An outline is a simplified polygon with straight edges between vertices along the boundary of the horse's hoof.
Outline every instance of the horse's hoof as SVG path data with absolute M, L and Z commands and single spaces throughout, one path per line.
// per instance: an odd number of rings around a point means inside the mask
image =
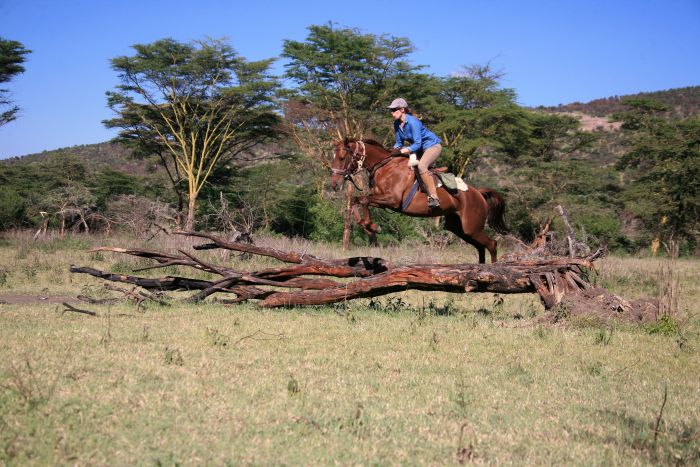
M 375 224 L 372 229 L 374 232 L 378 234 L 382 232 L 382 230 L 380 226 L 376 224 Z

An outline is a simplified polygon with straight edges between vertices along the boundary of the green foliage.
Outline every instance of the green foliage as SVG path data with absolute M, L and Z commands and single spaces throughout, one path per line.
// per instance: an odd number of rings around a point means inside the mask
M 105 206 L 107 201 L 112 197 L 124 194 L 141 194 L 144 187 L 139 182 L 137 177 L 129 175 L 113 170 L 107 170 L 97 175 L 94 183 L 93 192 L 96 198 L 96 201 L 99 206 Z
M 515 103 L 515 92 L 511 89 L 499 88 L 501 75 L 492 71 L 489 66 L 474 66 L 464 68 L 462 73 L 444 78 L 426 77 L 422 84 L 422 96 L 416 100 L 421 110 L 424 122 L 440 136 L 446 149 L 446 158 L 453 172 L 462 178 L 469 165 L 474 163 L 474 159 L 488 151 L 501 146 L 503 136 L 517 126 L 523 112 Z
M 424 241 L 428 235 L 434 230 L 429 219 L 416 218 L 407 216 L 403 214 L 388 210 L 376 208 L 371 211 L 373 221 L 379 224 L 382 229 L 382 233 L 378 237 L 378 241 L 380 245 L 398 245 L 407 240 Z M 360 235 L 359 241 L 363 243 L 366 241 L 364 235 Z
M 0 186 L 0 230 L 8 229 L 12 227 L 17 227 L 21 226 L 24 220 L 24 215 L 26 208 L 26 201 L 12 186 Z
M 0 36 L 0 84 L 8 82 L 16 75 L 25 71 L 23 64 L 26 60 L 25 56 L 32 51 L 24 48 L 23 44 L 17 41 L 4 39 Z M 16 119 L 16 115 L 19 109 L 9 98 L 7 89 L 0 89 L 0 126 Z
M 316 197 L 309 210 L 311 228 L 309 234 L 310 240 L 323 241 L 336 241 L 342 239 L 344 226 L 343 216 L 339 215 L 338 203 L 327 199 Z
M 646 326 L 645 329 L 647 333 L 652 335 L 657 334 L 668 336 L 676 335 L 679 331 L 679 327 L 678 323 L 675 318 L 669 315 L 664 315 L 659 318 L 657 322 Z
M 623 123 L 628 151 L 619 161 L 618 166 L 631 180 L 624 194 L 629 210 L 642 220 L 646 227 L 661 238 L 696 240 L 700 216 L 698 209 L 700 205 L 700 119 L 696 118 L 680 121 L 668 121 L 657 114 L 667 107 L 656 102 L 645 100 L 631 100 L 626 103 L 631 107 L 630 111 L 616 115 Z
M 606 212 L 603 210 L 594 212 L 590 212 L 577 216 L 577 221 L 584 229 L 585 233 L 594 237 L 608 241 L 617 237 L 620 233 L 620 223 L 615 217 L 615 212 Z
M 700 86 L 690 86 L 681 88 L 650 92 L 646 92 L 625 96 L 614 96 L 598 99 L 585 103 L 578 102 L 547 109 L 562 112 L 579 112 L 598 117 L 604 117 L 627 110 L 624 104 L 631 99 L 640 100 L 653 100 L 668 107 L 667 118 L 684 119 L 697 114 L 700 107 Z
M 520 110 L 514 115 L 518 118 L 500 135 L 500 143 L 497 154 L 508 163 L 519 167 L 528 166 L 535 169 L 537 164 L 564 160 L 577 151 L 588 148 L 596 139 L 596 135 L 579 130 L 579 121 L 570 116 Z
M 526 241 L 531 241 L 544 220 L 554 216 L 553 209 L 558 205 L 565 206 L 574 225 L 579 227 L 586 235 L 613 248 L 621 247 L 626 244 L 618 217 L 623 208 L 623 204 L 619 197 L 620 188 L 617 183 L 615 171 L 610 168 L 595 167 L 581 160 L 571 158 L 546 162 L 533 160 L 526 166 L 513 168 L 506 176 L 510 183 L 502 190 L 508 203 L 508 223 L 513 232 Z M 483 182 L 488 185 L 493 183 L 488 179 Z
M 122 194 L 134 194 L 153 198 L 166 197 L 170 194 L 163 186 L 160 175 L 151 173 L 144 176 L 132 175 L 112 169 L 107 165 L 88 165 L 88 161 L 67 151 L 61 151 L 37 161 L 13 161 L 0 164 L 0 229 L 41 225 L 47 218 L 50 226 L 57 225 L 59 214 L 62 210 L 76 208 L 81 206 L 89 210 L 104 212 L 108 200 Z

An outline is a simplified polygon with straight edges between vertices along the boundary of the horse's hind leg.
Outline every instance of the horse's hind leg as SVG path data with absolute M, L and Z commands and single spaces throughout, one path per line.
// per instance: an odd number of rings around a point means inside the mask
M 497 242 L 486 235 L 483 230 L 480 231 L 471 235 L 465 234 L 463 229 L 464 227 L 459 216 L 454 215 L 452 216 L 445 216 L 445 229 L 453 233 L 477 249 L 479 258 L 479 263 L 482 264 L 486 263 L 485 251 L 488 250 L 490 254 L 492 263 L 497 262 Z
M 485 263 L 485 253 L 484 249 L 488 249 L 491 257 L 491 262 L 493 263 L 497 262 L 497 241 L 492 239 L 485 234 L 483 230 L 471 236 L 473 243 L 472 243 L 479 251 L 479 263 Z
M 485 263 L 485 246 L 482 244 L 476 241 L 470 236 L 464 233 L 461 221 L 459 217 L 455 215 L 445 216 L 445 221 L 444 228 L 453 233 L 463 240 L 476 248 L 478 252 L 479 259 L 479 263 Z

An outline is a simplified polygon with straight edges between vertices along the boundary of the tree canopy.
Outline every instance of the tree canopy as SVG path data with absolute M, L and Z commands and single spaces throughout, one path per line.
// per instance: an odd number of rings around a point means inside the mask
M 25 68 L 22 64 L 26 61 L 26 57 L 31 51 L 25 48 L 20 42 L 11 40 L 4 39 L 0 36 L 0 84 L 8 82 L 15 76 L 24 72 Z M 0 127 L 16 119 L 19 109 L 9 97 L 9 90 L 0 88 Z
M 630 180 L 625 195 L 631 201 L 630 206 L 633 211 L 658 238 L 667 241 L 677 241 L 683 238 L 695 243 L 700 232 L 700 119 L 694 118 L 683 120 L 668 120 L 659 115 L 668 108 L 655 101 L 644 99 L 631 99 L 622 102 L 630 107 L 628 111 L 616 114 L 616 118 L 623 122 L 622 128 L 626 135 L 627 152 L 618 161 L 617 168 L 625 170 Z
M 109 106 L 119 115 L 115 118 L 104 122 L 107 127 L 121 127 L 120 139 L 135 141 L 141 150 L 169 154 L 161 159 L 177 185 L 181 179 L 186 183 L 188 203 L 187 228 L 193 228 L 197 197 L 207 180 L 217 168 L 232 158 L 273 136 L 278 119 L 273 107 L 274 93 L 278 84 L 268 73 L 272 59 L 250 62 L 238 55 L 230 45 L 220 40 L 195 41 L 191 43 L 181 43 L 171 39 L 163 39 L 150 44 L 134 44 L 135 55 L 112 58 L 112 67 L 118 74 L 121 84 L 113 91 L 107 93 Z

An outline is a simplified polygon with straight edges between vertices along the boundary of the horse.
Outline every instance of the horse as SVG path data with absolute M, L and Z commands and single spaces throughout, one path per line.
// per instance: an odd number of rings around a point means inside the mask
M 371 191 L 369 195 L 356 197 L 354 201 L 363 211 L 357 216 L 358 222 L 368 234 L 375 234 L 381 231 L 380 227 L 371 221 L 368 207 L 382 207 L 414 217 L 430 217 L 445 216 L 444 228 L 478 249 L 479 263 L 486 263 L 485 250 L 489 251 L 492 263 L 497 262 L 497 242 L 485 234 L 484 229 L 487 222 L 497 233 L 506 233 L 508 229 L 505 224 L 505 200 L 495 191 L 489 188 L 476 188 L 469 186 L 467 191 L 459 191 L 453 195 L 441 186 L 437 191 L 440 207 L 429 209 L 427 193 L 417 192 L 408 205 L 404 206 L 416 177 L 413 168 L 407 167 L 407 157 L 394 156 L 378 142 L 370 139 L 360 140 L 346 138 L 335 143 L 334 155 L 331 165 L 331 188 L 336 191 L 340 190 L 346 180 L 352 181 L 352 177 L 364 167 L 369 173 Z

